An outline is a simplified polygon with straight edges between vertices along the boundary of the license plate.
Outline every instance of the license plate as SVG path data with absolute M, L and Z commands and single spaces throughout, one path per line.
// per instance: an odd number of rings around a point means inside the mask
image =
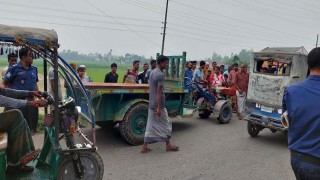
M 273 108 L 265 107 L 266 106 L 261 106 L 261 111 L 271 113 L 273 112 Z

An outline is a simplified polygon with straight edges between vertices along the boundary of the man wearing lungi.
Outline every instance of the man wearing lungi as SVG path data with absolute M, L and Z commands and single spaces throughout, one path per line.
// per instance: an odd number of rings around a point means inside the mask
M 146 153 L 152 150 L 148 148 L 148 144 L 159 142 L 166 142 L 166 151 L 178 151 L 179 147 L 171 143 L 170 141 L 172 129 L 172 124 L 170 119 L 168 115 L 167 109 L 165 107 L 164 82 L 165 74 L 163 70 L 167 68 L 169 59 L 165 56 L 160 55 L 157 60 L 158 67 L 150 72 L 149 83 L 149 104 L 148 117 L 145 135 L 144 139 L 144 143 L 141 150 L 141 153 Z
M 238 112 L 237 113 L 239 120 L 242 120 L 243 113 L 245 109 L 245 105 L 248 88 L 249 80 L 249 73 L 247 72 L 247 68 L 245 64 L 242 64 L 241 67 L 240 72 L 237 73 L 235 77 L 235 83 L 236 91 Z

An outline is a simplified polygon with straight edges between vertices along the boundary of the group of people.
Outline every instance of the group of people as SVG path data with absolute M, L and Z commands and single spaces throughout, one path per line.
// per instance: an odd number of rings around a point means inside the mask
M 231 96 L 233 108 L 238 115 L 238 119 L 242 119 L 242 114 L 244 111 L 245 104 L 249 81 L 249 74 L 247 71 L 247 67 L 245 64 L 241 64 L 239 71 L 238 64 L 236 63 L 232 65 L 226 70 L 224 65 L 217 66 L 217 62 L 212 62 L 212 66 L 210 69 L 210 64 L 204 61 L 200 61 L 199 67 L 197 67 L 197 61 L 190 61 L 186 63 L 185 76 L 185 88 L 191 91 L 192 90 L 189 85 L 191 82 L 195 82 L 201 87 L 205 88 L 209 90 L 216 87 L 228 87 L 236 90 L 236 96 Z
M 153 60 L 153 58 L 150 62 L 150 67 L 148 63 L 145 63 L 143 66 L 143 71 L 139 73 L 138 72 L 140 64 L 140 61 L 136 60 L 137 61 L 133 61 L 133 65 L 132 69 L 128 69 L 125 74 L 123 78 L 122 83 L 144 84 L 148 84 L 148 81 L 151 71 L 156 68 L 156 60 Z M 104 83 L 118 83 L 118 77 L 119 77 L 117 73 L 117 65 L 116 63 L 112 63 L 111 66 L 111 72 L 107 73 L 105 76 Z

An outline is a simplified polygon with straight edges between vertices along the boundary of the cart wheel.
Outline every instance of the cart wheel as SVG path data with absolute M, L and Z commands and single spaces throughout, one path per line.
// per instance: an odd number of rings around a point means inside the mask
M 119 127 L 120 132 L 122 136 L 129 144 L 134 145 L 139 145 L 143 143 L 145 131 L 146 129 L 148 114 L 148 104 L 144 103 L 139 103 L 134 105 L 127 111 L 123 121 L 120 122 Z
M 104 168 L 103 162 L 101 158 L 96 152 L 88 151 L 79 151 L 80 159 L 81 162 L 84 169 L 84 178 L 82 179 L 89 179 L 100 180 L 103 178 Z M 60 180 L 75 180 L 80 178 L 76 177 L 76 173 L 74 168 L 73 159 L 71 155 L 65 155 L 67 156 L 62 156 L 60 160 L 57 179 Z
M 248 132 L 251 137 L 257 137 L 261 129 L 259 126 L 260 125 L 256 125 L 249 121 L 248 120 L 247 128 Z
M 199 112 L 199 117 L 202 119 L 207 119 L 210 115 L 211 113 L 205 110 L 204 112 L 200 114 Z
M 225 104 L 221 107 L 220 112 L 218 119 L 219 123 L 224 124 L 226 124 L 230 122 L 232 117 L 232 108 L 230 104 L 227 103 Z

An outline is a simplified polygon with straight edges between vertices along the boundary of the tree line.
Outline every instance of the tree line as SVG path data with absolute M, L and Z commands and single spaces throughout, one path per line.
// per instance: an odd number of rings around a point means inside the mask
M 60 56 L 69 61 L 74 61 L 72 60 L 81 61 L 100 61 L 109 64 L 115 62 L 119 64 L 126 64 L 131 63 L 135 60 L 140 60 L 141 63 L 149 63 L 150 59 L 155 57 L 146 58 L 146 57 L 142 55 L 138 55 L 130 53 L 126 53 L 125 55 L 113 55 L 112 53 L 112 49 L 107 53 L 103 54 L 99 53 L 91 53 L 87 54 L 79 53 L 78 51 L 66 50 L 59 52 Z M 241 64 L 243 63 L 249 65 L 251 57 L 252 57 L 253 50 L 242 49 L 239 53 L 231 53 L 233 54 L 223 56 L 217 53 L 218 52 L 213 52 L 212 56 L 203 60 L 211 62 L 215 61 L 219 64 L 230 65 L 236 63 Z

